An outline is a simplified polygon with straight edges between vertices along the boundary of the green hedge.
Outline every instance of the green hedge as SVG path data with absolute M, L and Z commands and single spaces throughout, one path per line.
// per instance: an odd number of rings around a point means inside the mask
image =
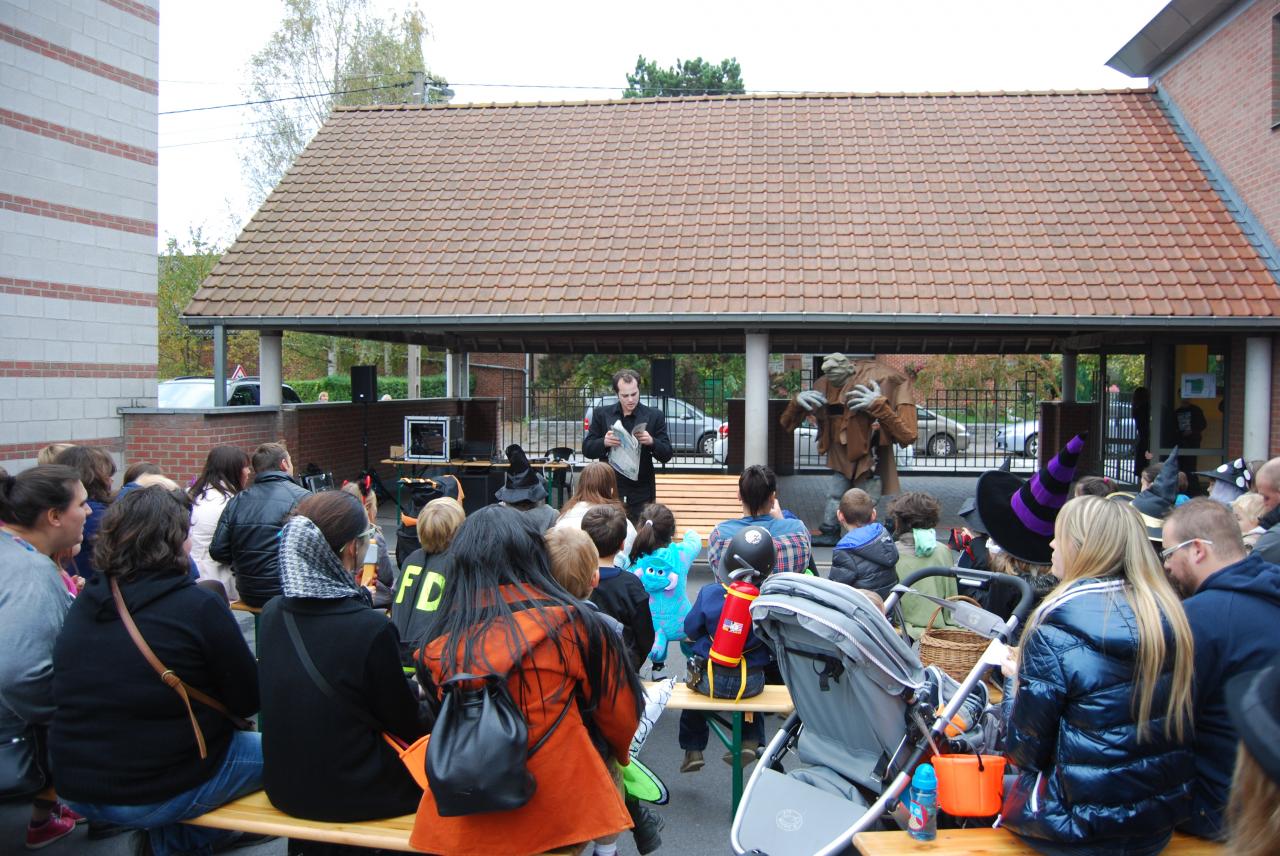
M 327 391 L 334 402 L 351 400 L 351 385 L 349 375 L 333 375 L 323 378 L 307 380 L 292 380 L 287 382 L 297 393 L 303 402 L 316 402 L 321 391 Z M 380 376 L 378 380 L 378 397 L 389 393 L 393 399 L 404 399 L 408 397 L 408 381 L 406 377 Z M 421 377 L 422 398 L 444 397 L 446 387 L 444 373 Z M 475 382 L 474 376 L 470 381 L 473 392 Z

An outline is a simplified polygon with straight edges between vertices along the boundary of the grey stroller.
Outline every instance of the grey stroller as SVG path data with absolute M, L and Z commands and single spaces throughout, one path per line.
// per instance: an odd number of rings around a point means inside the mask
M 926 670 L 909 644 L 866 597 L 846 585 L 789 572 L 768 577 L 751 609 L 755 632 L 772 648 L 796 709 L 771 740 L 745 788 L 730 831 L 734 853 L 791 856 L 845 853 L 856 833 L 900 822 L 899 800 L 916 766 L 932 751 L 972 751 L 982 735 L 971 732 L 947 738 L 947 725 L 963 709 L 985 713 L 986 695 L 980 681 L 988 666 L 980 662 L 958 685 L 935 669 Z M 911 575 L 894 589 L 885 606 L 890 614 L 913 583 L 928 576 L 951 575 L 971 586 L 1012 585 L 1020 590 L 1021 600 L 1008 621 L 963 602 L 940 601 L 956 623 L 986 637 L 1007 642 L 1030 608 L 1032 594 L 1027 584 L 1017 577 L 963 569 L 928 568 Z

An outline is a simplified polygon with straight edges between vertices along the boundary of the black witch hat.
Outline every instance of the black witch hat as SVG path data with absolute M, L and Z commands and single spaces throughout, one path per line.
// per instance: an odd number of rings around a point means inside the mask
M 500 501 L 508 503 L 527 502 L 538 502 L 546 499 L 547 491 L 541 480 L 533 470 L 525 452 L 519 444 L 511 444 L 505 451 L 509 466 L 505 479 L 504 487 L 495 492 L 495 497 Z

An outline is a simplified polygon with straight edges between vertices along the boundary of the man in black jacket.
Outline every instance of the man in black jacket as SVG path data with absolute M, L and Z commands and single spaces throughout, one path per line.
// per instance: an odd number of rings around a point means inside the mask
M 310 493 L 293 480 L 293 466 L 287 450 L 281 443 L 267 443 L 259 446 L 251 457 L 255 476 L 252 485 L 229 500 L 220 518 L 209 551 L 214 560 L 232 566 L 241 599 L 249 606 L 260 607 L 281 592 L 278 568 L 278 536 L 284 520 L 300 499 Z
M 588 458 L 607 460 L 612 450 L 622 444 L 610 430 L 616 421 L 621 421 L 623 428 L 634 435 L 640 446 L 640 465 L 637 477 L 633 480 L 615 471 L 620 498 L 627 509 L 628 517 L 635 523 L 644 506 L 655 499 L 655 476 L 653 459 L 665 463 L 671 459 L 673 451 L 667 432 L 664 414 L 659 410 L 640 403 L 639 376 L 633 369 L 623 369 L 613 374 L 612 385 L 618 397 L 617 403 L 594 408 L 588 432 L 583 441 L 583 455 Z M 642 430 L 635 430 L 636 426 L 644 426 Z

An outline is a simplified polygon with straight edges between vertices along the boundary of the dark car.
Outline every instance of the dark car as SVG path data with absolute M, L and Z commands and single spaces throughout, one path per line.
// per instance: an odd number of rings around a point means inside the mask
M 180 377 L 158 383 L 158 407 L 169 409 L 206 409 L 214 407 L 214 379 L 207 377 Z M 260 405 L 260 383 L 258 377 L 247 377 L 227 382 L 227 406 Z M 282 402 L 287 403 L 301 403 L 299 396 L 288 384 L 282 384 Z

